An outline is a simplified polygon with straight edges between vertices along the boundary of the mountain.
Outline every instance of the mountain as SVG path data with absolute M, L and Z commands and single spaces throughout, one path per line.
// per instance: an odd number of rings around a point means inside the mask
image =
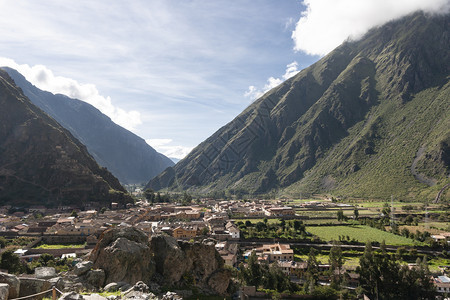
M 79 206 L 87 202 L 98 202 L 109 205 L 110 201 L 126 202 L 132 200 L 116 178 L 104 168 L 100 167 L 88 152 L 85 146 L 72 136 L 70 132 L 65 129 L 41 110 L 31 103 L 5 71 L 0 69 L 0 205 L 11 204 L 16 206 L 41 205 L 53 206 L 68 204 L 74 204 Z
M 55 95 L 49 92 L 43 91 L 34 86 L 15 70 L 5 67 L 4 69 L 32 102 L 48 114 L 69 131 L 80 141 L 85 145 L 90 153 L 100 165 L 105 167 L 124 184 L 144 183 L 158 174 L 166 168 L 175 164 L 169 159 L 156 151 L 141 138 L 111 121 L 112 120 L 88 103 L 59 94 Z
M 202 193 L 227 190 L 232 193 L 260 194 L 277 191 L 280 195 L 303 196 L 314 193 L 327 193 L 339 196 L 370 198 L 408 197 L 417 199 L 432 198 L 449 180 L 450 150 L 450 32 L 449 15 L 429 15 L 419 12 L 371 30 L 359 41 L 347 41 L 317 62 L 259 98 L 233 120 L 195 148 L 188 156 L 150 181 L 147 186 L 156 189 L 189 190 Z

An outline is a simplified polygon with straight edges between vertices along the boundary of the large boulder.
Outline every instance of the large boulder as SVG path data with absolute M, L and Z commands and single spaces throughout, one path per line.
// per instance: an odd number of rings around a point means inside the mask
M 73 271 L 75 275 L 79 276 L 84 274 L 88 272 L 93 266 L 94 265 L 92 261 L 83 261 L 76 264 Z
M 105 270 L 105 283 L 117 282 L 124 281 L 133 284 L 139 281 L 149 282 L 154 273 L 154 265 L 147 235 L 143 232 L 132 227 L 124 227 L 120 228 L 115 228 L 107 230 L 100 236 L 99 241 L 93 250 L 90 257 L 94 264 L 94 268 L 99 268 Z
M 20 285 L 20 290 L 19 297 L 23 297 L 43 292 L 48 290 L 51 289 L 51 284 L 49 281 L 41 279 L 31 278 L 21 277 L 20 279 L 19 277 Z M 39 300 L 42 299 L 45 295 L 42 295 L 38 296 L 32 298 Z
M 97 288 L 100 288 L 104 286 L 105 278 L 105 274 L 104 270 L 100 269 L 95 269 L 97 270 L 91 270 L 86 273 L 85 277 L 85 281 L 89 284 Z
M 230 270 L 224 269 L 220 269 L 215 272 L 209 277 L 207 282 L 210 289 L 216 293 L 219 294 L 225 294 L 228 288 L 230 281 L 231 275 L 232 275 Z
M 231 274 L 223 269 L 224 263 L 222 259 L 212 243 L 178 241 L 174 238 L 166 235 L 157 235 L 152 237 L 150 243 L 152 251 L 154 254 L 155 267 L 162 285 L 180 287 L 184 285 L 195 285 L 200 288 L 205 292 L 216 294 L 224 294 L 228 286 L 231 276 Z
M 154 259 L 156 266 L 156 272 L 161 275 L 160 279 L 164 280 L 164 284 L 171 286 L 180 281 L 183 275 L 188 271 L 189 263 L 185 254 L 181 249 L 176 239 L 166 235 L 157 235 L 152 237 L 150 242 L 151 244 L 152 253 L 154 253 Z
M 57 300 L 82 300 L 85 298 L 82 295 L 77 293 L 73 291 L 62 294 L 61 297 Z
M 51 267 L 39 267 L 35 268 L 35 274 L 36 278 L 41 279 L 48 279 L 56 277 L 56 272 L 55 268 Z
M 0 272 L 0 283 L 5 283 L 9 285 L 9 298 L 17 298 L 19 297 L 20 289 L 20 283 L 19 279 L 15 276 L 7 273 Z
M 9 285 L 5 283 L 0 283 L 0 300 L 6 300 L 8 299 L 9 291 Z

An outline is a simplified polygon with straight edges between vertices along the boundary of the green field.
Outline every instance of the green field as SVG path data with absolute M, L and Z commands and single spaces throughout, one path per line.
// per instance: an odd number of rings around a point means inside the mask
M 318 226 L 320 227 L 307 226 L 306 229 L 309 232 L 317 236 L 321 239 L 327 241 L 338 240 L 340 235 L 345 237 L 347 236 L 360 242 L 364 243 L 368 241 L 376 241 L 381 243 L 384 240 L 387 245 L 414 245 L 419 243 L 411 239 L 400 236 L 387 232 L 376 229 L 368 226 L 360 225 L 353 225 L 351 226 Z
M 41 244 L 35 247 L 35 249 L 60 249 L 77 248 L 84 248 L 86 245 L 86 243 L 82 244 Z

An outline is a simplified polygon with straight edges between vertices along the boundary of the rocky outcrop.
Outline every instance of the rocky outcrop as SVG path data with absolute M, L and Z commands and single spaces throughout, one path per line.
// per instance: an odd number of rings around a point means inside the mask
M 122 281 L 133 284 L 139 281 L 148 282 L 154 273 L 154 265 L 147 235 L 143 232 L 132 227 L 106 230 L 101 236 L 96 246 L 91 254 L 90 259 L 94 264 L 94 268 L 99 268 L 105 270 L 105 283 L 118 282 Z
M 231 276 L 229 272 L 223 269 L 224 264 L 222 259 L 216 250 L 213 242 L 205 243 L 197 242 L 191 243 L 183 241 L 177 241 L 172 237 L 164 235 L 157 235 L 152 237 L 150 242 L 151 248 L 154 258 L 156 271 L 159 276 L 160 284 L 164 285 L 181 287 L 184 286 L 194 285 L 200 288 L 205 292 L 209 292 L 215 294 L 224 294 L 228 286 Z M 217 279 L 222 280 L 221 284 L 217 283 Z
M 105 270 L 105 282 L 110 290 L 117 286 L 108 283 L 123 282 L 134 284 L 141 281 L 150 287 L 151 292 L 159 291 L 159 285 L 168 287 L 181 288 L 197 287 L 206 293 L 215 294 L 224 294 L 227 290 L 231 275 L 229 271 L 225 270 L 223 261 L 214 246 L 214 242 L 199 242 L 191 243 L 183 241 L 178 241 L 174 238 L 166 235 L 153 236 L 150 241 L 145 233 L 132 227 L 125 228 L 115 228 L 105 231 L 100 238 L 98 243 L 91 254 L 90 259 L 94 263 L 93 267 Z

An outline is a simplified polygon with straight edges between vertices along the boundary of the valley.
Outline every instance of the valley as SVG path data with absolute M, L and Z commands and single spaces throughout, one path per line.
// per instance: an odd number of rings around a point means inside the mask
M 64 300 L 174 299 L 444 299 L 450 294 L 450 15 L 417 11 L 372 28 L 359 39 L 349 39 L 308 67 L 274 81 L 280 83 L 263 93 L 234 118 L 199 144 L 176 164 L 150 146 L 149 140 L 167 151 L 172 138 L 144 139 L 113 122 L 112 118 L 85 101 L 40 90 L 15 69 L 0 68 L 0 299 L 58 298 Z M 133 123 L 139 124 L 141 114 L 108 106 L 110 115 L 136 118 Z M 166 126 L 179 121 L 152 113 L 147 119 L 154 118 Z M 177 110 L 194 97 L 176 93 Z M 178 129 L 177 134 L 190 136 L 190 126 Z M 87 87 L 71 81 L 72 91 Z M 45 69 L 38 76 L 41 83 L 47 80 Z M 99 101 L 104 100 L 93 86 L 89 86 Z M 190 123 L 203 122 L 198 115 Z M 135 85 L 122 88 L 135 91 Z M 189 147 L 175 146 L 183 151 Z

